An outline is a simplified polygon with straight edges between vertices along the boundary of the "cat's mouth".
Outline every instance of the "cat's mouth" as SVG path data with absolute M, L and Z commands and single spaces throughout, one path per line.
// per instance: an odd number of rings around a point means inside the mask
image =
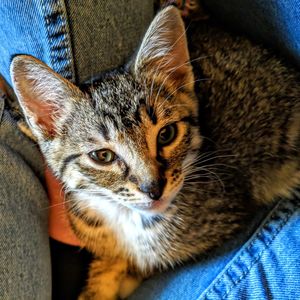
M 165 212 L 170 205 L 172 201 L 177 195 L 181 189 L 183 185 L 183 179 L 182 182 L 176 186 L 176 188 L 171 191 L 167 193 L 163 193 L 165 194 L 157 200 L 153 200 L 149 198 L 143 202 L 131 204 L 131 206 L 135 209 L 141 210 L 144 212 L 152 213 L 153 214 L 157 214 Z
M 144 211 L 155 213 L 162 213 L 166 210 L 169 205 L 171 201 L 170 200 L 165 198 L 166 197 L 162 197 L 158 200 L 151 200 L 143 205 L 143 204 L 136 208 L 143 210 Z

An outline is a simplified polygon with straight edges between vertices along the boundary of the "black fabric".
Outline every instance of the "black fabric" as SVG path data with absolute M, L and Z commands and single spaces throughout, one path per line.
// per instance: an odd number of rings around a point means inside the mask
M 88 267 L 92 259 L 92 254 L 85 250 L 78 247 L 65 244 L 57 241 L 53 239 L 50 239 L 51 258 L 52 270 L 52 300 L 73 300 L 77 299 L 81 291 L 85 284 L 87 278 L 88 272 Z

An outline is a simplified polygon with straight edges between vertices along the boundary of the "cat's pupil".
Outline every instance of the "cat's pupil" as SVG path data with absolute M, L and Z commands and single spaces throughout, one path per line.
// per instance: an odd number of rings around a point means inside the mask
M 104 161 L 107 162 L 111 160 L 112 156 L 111 152 L 105 151 L 101 152 L 100 151 L 99 158 L 99 159 Z
M 92 159 L 96 162 L 104 164 L 113 162 L 115 160 L 116 156 L 114 152 L 108 149 L 104 149 L 100 150 L 94 151 L 89 154 Z
M 164 146 L 168 145 L 175 139 L 176 135 L 176 126 L 175 124 L 171 124 L 171 125 L 166 126 L 160 130 L 158 137 L 158 143 L 160 146 Z

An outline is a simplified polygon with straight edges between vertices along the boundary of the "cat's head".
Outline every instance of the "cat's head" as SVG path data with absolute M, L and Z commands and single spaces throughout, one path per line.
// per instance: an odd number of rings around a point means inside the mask
M 31 56 L 16 56 L 11 64 L 11 74 L 14 88 L 29 124 L 51 169 L 64 183 L 67 189 L 74 192 L 92 195 L 89 205 L 96 207 L 105 200 L 150 212 L 163 212 L 182 188 L 186 168 L 193 163 L 201 142 L 198 131 L 197 120 L 197 100 L 194 93 L 194 79 L 189 59 L 184 25 L 177 9 L 173 7 L 168 7 L 157 15 L 151 24 L 136 55 L 125 68 L 106 74 L 95 86 L 84 92 L 57 74 L 41 62 Z

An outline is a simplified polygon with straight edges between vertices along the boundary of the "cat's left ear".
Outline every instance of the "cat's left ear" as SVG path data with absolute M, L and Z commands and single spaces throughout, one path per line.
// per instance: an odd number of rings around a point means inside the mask
M 38 138 L 46 139 L 54 136 L 59 133 L 63 121 L 71 110 L 73 104 L 78 99 L 82 98 L 83 94 L 78 88 L 58 74 L 56 73 L 43 63 L 34 57 L 26 55 L 15 56 L 12 62 L 10 70 L 14 89 L 29 125 L 34 135 Z
M 163 74 L 168 76 L 168 79 L 172 80 L 175 84 L 189 86 L 193 89 L 194 78 L 191 65 L 189 59 L 189 55 L 187 43 L 185 27 L 179 10 L 172 6 L 170 6 L 159 12 L 150 25 L 143 39 L 142 43 L 132 64 L 131 67 L 136 74 L 143 72 L 152 72 L 156 75 Z

